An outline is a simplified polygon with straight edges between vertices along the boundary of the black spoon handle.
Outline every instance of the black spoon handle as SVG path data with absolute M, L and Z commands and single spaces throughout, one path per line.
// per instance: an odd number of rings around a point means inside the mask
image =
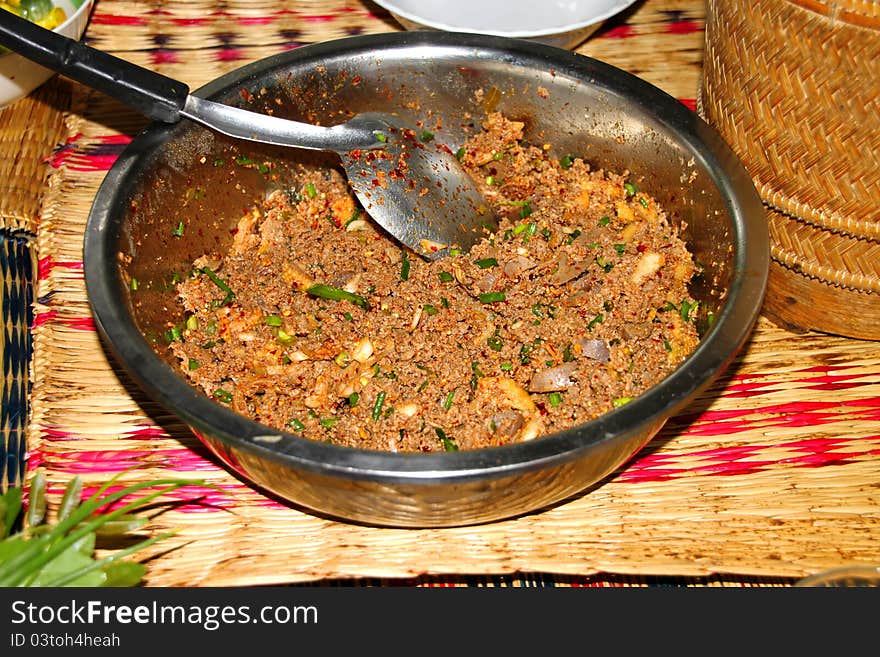
M 170 123 L 176 122 L 189 94 L 189 87 L 181 82 L 136 65 L 39 26 L 8 11 L 0 9 L 0 44 L 36 63 L 119 100 L 133 107 L 149 118 Z

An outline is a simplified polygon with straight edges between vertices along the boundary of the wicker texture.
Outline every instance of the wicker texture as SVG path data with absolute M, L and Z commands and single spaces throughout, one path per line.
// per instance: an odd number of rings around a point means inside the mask
M 710 0 L 707 7 L 706 50 L 699 111 L 720 131 L 746 165 L 767 208 L 773 260 L 789 272 L 773 277 L 768 292 L 770 313 L 782 324 L 880 340 L 880 323 L 867 321 L 880 315 L 880 215 L 880 85 L 877 64 L 880 59 L 880 3 L 855 0 L 828 3 L 822 0 Z M 838 306 L 815 308 L 818 299 L 836 303 L 845 299 L 860 301 L 866 312 L 841 314 Z M 827 290 L 828 285 L 842 288 L 839 292 Z
M 62 84 L 43 86 L 31 95 L 0 111 L 0 210 L 0 306 L 3 310 L 3 330 L 0 350 L 3 366 L 3 376 L 0 386 L 0 490 L 22 484 L 26 443 L 25 437 L 29 413 L 31 340 L 29 329 L 32 318 L 33 284 L 35 277 L 35 252 L 33 238 L 38 225 L 42 198 L 50 168 L 45 158 L 51 148 L 66 132 L 63 125 L 62 110 L 69 103 L 69 87 Z
M 0 228 L 12 232 L 35 232 L 38 222 L 43 189 L 50 169 L 46 161 L 47 149 L 61 140 L 65 133 L 62 118 L 62 111 L 69 103 L 69 86 L 62 84 L 49 84 L 43 86 L 31 95 L 0 111 L 0 152 L 9 155 L 0 160 Z
M 774 207 L 825 227 L 867 237 L 880 237 L 880 213 L 876 204 L 880 194 L 880 80 L 876 64 L 880 59 L 880 19 L 869 26 L 848 23 L 830 9 L 850 4 L 845 2 L 804 2 L 811 10 L 795 2 L 774 0 L 711 0 L 708 11 L 703 110 L 711 122 L 718 127 L 745 162 L 764 199 Z M 812 11 L 812 7 L 828 9 L 825 14 Z
M 784 213 L 768 209 L 768 223 L 771 240 L 771 253 L 774 259 L 791 268 L 796 269 L 808 276 L 824 280 L 832 284 L 861 291 L 880 293 L 880 241 L 854 237 L 845 233 L 839 233 L 826 230 L 817 230 L 815 226 Z
M 63 486 L 75 473 L 85 478 L 85 495 L 120 472 L 120 485 L 166 476 L 203 477 L 212 487 L 181 489 L 174 499 L 180 504 L 155 515 L 147 531 L 176 530 L 178 535 L 155 548 L 146 579 L 150 586 L 192 586 L 338 582 L 460 584 L 465 577 L 485 585 L 640 585 L 686 575 L 693 584 L 745 586 L 757 578 L 770 586 L 843 563 L 872 563 L 880 557 L 880 344 L 811 333 L 796 336 L 762 319 L 748 345 L 722 378 L 672 420 L 638 456 L 598 486 L 544 512 L 475 527 L 423 530 L 362 527 L 315 516 L 260 493 L 217 465 L 186 427 L 143 395 L 106 353 L 92 322 L 82 278 L 82 233 L 93 197 L 106 172 L 144 121 L 113 101 L 77 86 L 64 119 L 65 136 L 55 149 L 43 145 L 53 170 L 44 188 L 36 245 L 39 259 L 33 326 L 34 348 L 28 469 L 42 468 L 48 477 L 50 510 L 56 509 Z M 87 36 L 91 43 L 198 85 L 252 58 L 290 47 L 292 41 L 333 38 L 354 30 L 398 29 L 370 4 L 339 0 L 316 2 L 130 2 L 99 0 Z M 703 5 L 700 0 L 660 0 L 642 4 L 623 23 L 610 26 L 579 49 L 639 74 L 692 104 L 700 75 Z M 229 43 L 242 58 L 233 61 Z

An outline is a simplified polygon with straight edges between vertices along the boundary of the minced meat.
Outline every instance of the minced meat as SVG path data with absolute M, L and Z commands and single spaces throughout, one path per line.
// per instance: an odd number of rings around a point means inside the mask
M 263 424 L 320 441 L 375 450 L 426 452 L 487 447 L 538 438 L 580 424 L 631 400 L 673 370 L 694 350 L 699 338 L 693 321 L 695 305 L 686 286 L 695 272 L 694 261 L 661 207 L 623 173 L 593 169 L 579 157 L 550 158 L 548 149 L 524 143 L 521 124 L 494 113 L 458 153 L 500 219 L 500 230 L 466 252 L 429 263 L 391 240 L 363 214 L 339 170 L 303 166 L 296 189 L 274 192 L 240 219 L 230 252 L 202 257 L 177 289 L 189 317 L 172 348 L 188 378 L 216 400 Z

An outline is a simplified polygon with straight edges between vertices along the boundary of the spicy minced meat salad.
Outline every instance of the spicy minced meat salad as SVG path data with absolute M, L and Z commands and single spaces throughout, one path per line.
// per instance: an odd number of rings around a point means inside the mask
M 263 424 L 319 441 L 377 450 L 424 452 L 472 449 L 530 440 L 580 424 L 630 401 L 677 367 L 694 349 L 699 339 L 694 323 L 695 305 L 686 286 L 695 272 L 694 261 L 661 207 L 623 174 L 593 169 L 579 157 L 550 158 L 548 149 L 523 143 L 522 124 L 494 113 L 457 154 L 500 218 L 500 230 L 465 252 L 429 263 L 393 242 L 362 213 L 342 174 L 335 170 L 303 167 L 297 189 L 274 192 L 240 219 L 229 253 L 200 258 L 177 290 L 189 316 L 172 347 L 187 377 L 215 400 Z

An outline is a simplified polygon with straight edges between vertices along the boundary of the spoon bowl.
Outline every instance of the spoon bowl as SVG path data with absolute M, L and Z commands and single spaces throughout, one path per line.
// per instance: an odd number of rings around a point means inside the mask
M 390 113 L 365 113 L 332 127 L 312 125 L 238 108 L 190 95 L 188 85 L 118 58 L 41 27 L 6 11 L 0 11 L 0 43 L 30 60 L 128 104 L 151 119 L 175 124 L 182 116 L 226 135 L 261 143 L 335 152 L 340 156 L 350 184 L 367 213 L 394 238 L 428 260 L 443 257 L 453 247 L 466 251 L 483 236 L 497 229 L 497 223 L 473 180 L 468 176 L 449 147 L 426 138 L 427 133 L 415 130 Z

